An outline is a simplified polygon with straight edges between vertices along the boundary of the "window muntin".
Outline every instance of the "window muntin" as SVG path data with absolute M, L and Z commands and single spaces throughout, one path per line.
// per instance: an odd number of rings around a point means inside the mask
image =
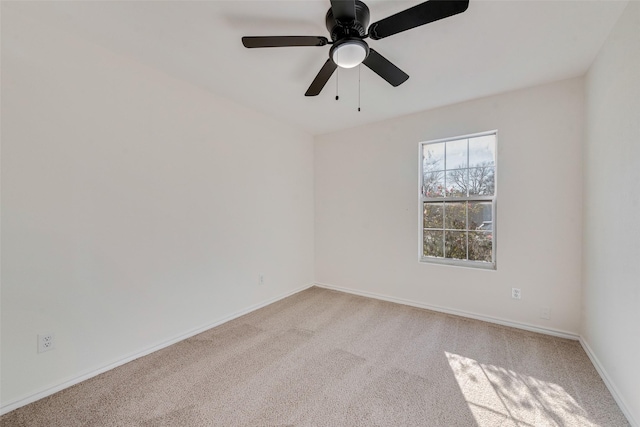
M 489 268 L 495 268 L 496 149 L 496 131 L 442 140 L 420 143 L 420 182 L 421 232 L 420 259 L 423 261 Z

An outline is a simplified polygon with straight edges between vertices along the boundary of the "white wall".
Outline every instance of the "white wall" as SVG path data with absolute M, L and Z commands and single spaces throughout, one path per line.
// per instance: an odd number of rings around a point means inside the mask
M 2 307 L 1 399 L 4 406 L 146 349 L 313 282 L 313 138 L 280 123 L 77 38 L 2 6 Z M 49 353 L 36 354 L 36 334 L 49 331 L 56 334 L 57 348 Z M 258 286 L 258 274 L 264 273 L 266 284 Z
M 580 320 L 581 206 L 581 147 L 583 132 L 583 80 L 579 78 L 454 105 L 372 125 L 317 137 L 315 148 L 316 187 L 316 282 L 403 299 L 413 302 L 577 334 Z M 498 129 L 497 271 L 492 271 L 422 263 L 418 261 L 419 222 L 418 199 L 418 143 L 422 141 L 486 131 Z M 551 307 L 551 320 L 544 320 L 539 317 L 541 306 Z M 511 287 L 522 288 L 522 301 L 511 299 Z
M 584 156 L 584 248 L 583 277 L 584 287 L 582 335 L 626 408 L 628 417 L 635 419 L 635 425 L 640 425 L 640 176 L 640 2 L 630 1 L 589 71 L 586 80 L 587 129 Z

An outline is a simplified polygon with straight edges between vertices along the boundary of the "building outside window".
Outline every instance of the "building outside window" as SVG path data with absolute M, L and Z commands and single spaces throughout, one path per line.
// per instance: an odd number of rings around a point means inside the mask
M 476 134 L 420 143 L 420 226 L 421 232 L 420 261 L 484 268 L 496 268 L 496 158 L 497 131 Z

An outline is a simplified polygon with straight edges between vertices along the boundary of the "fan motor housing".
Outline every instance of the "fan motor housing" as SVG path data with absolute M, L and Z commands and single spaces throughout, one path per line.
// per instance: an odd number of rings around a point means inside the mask
M 330 7 L 326 15 L 326 26 L 331 36 L 332 41 L 336 41 L 348 37 L 365 37 L 370 18 L 370 13 L 368 7 L 361 0 L 355 0 L 355 20 L 348 22 L 341 22 L 335 19 L 332 9 Z

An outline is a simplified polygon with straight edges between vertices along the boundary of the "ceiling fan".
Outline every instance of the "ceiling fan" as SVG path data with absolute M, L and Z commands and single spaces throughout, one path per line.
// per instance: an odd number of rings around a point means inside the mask
M 430 0 L 383 19 L 368 26 L 370 15 L 368 7 L 361 0 L 331 0 L 331 6 L 326 15 L 326 26 L 331 36 L 331 41 L 321 36 L 254 36 L 242 38 L 243 45 L 248 48 L 284 47 L 299 46 L 319 46 L 332 45 L 329 53 L 329 57 L 307 90 L 304 96 L 315 96 L 319 94 L 337 67 L 352 68 L 362 63 L 380 76 L 394 87 L 400 85 L 408 79 L 408 75 L 364 42 L 366 38 L 377 40 L 432 22 L 464 12 L 468 8 L 469 0 Z

